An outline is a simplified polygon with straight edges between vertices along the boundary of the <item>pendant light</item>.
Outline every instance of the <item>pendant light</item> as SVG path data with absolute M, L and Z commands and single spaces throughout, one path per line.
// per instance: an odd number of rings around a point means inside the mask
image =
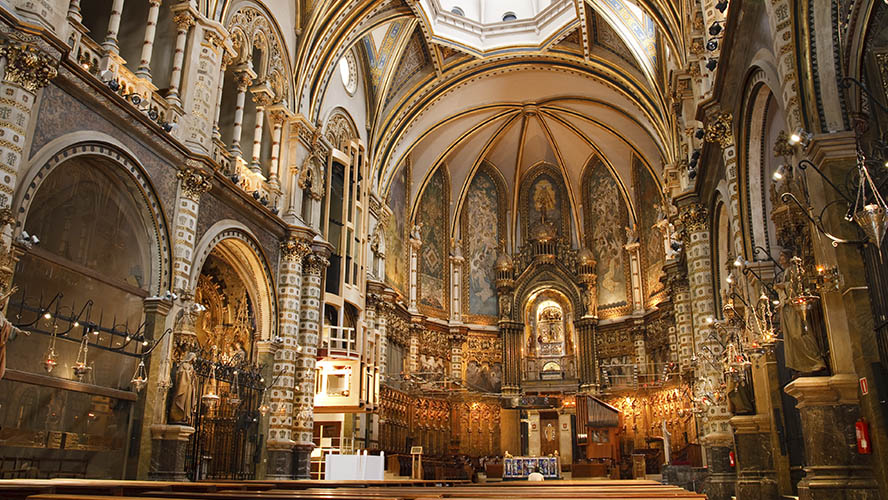
M 870 240 L 877 248 L 881 249 L 882 240 L 888 228 L 888 207 L 883 199 L 870 175 L 866 166 L 866 160 L 862 150 L 858 147 L 857 155 L 858 159 L 859 181 L 857 196 L 853 212 L 853 219 L 861 228 Z M 871 193 L 872 201 L 867 203 L 867 191 Z
M 89 373 L 92 368 L 87 364 L 88 346 L 88 335 L 83 335 L 78 353 L 73 369 L 74 374 L 82 381 L 85 376 Z
M 140 359 L 140 361 L 131 380 L 131 384 L 136 392 L 141 392 L 147 383 L 147 374 L 143 359 Z

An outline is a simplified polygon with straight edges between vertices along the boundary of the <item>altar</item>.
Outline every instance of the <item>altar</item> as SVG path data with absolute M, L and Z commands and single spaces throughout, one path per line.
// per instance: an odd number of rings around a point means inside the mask
M 561 477 L 560 470 L 560 461 L 559 457 L 513 457 L 504 459 L 504 469 L 503 476 L 504 480 L 517 479 L 526 479 L 535 469 L 547 479 L 558 479 Z

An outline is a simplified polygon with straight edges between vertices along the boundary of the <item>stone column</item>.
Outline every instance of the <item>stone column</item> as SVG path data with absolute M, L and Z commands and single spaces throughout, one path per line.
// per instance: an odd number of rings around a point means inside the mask
M 223 52 L 222 62 L 220 68 L 218 79 L 217 92 L 213 125 L 213 137 L 215 141 L 222 142 L 221 130 L 219 121 L 220 121 L 225 75 L 227 68 L 232 62 L 230 57 L 227 52 Z
M 268 183 L 271 189 L 280 192 L 280 179 L 282 167 L 281 156 L 281 144 L 283 137 L 283 126 L 286 120 L 286 114 L 276 110 L 271 113 L 271 119 L 273 124 L 272 135 L 271 164 L 269 168 L 269 174 Z
M 152 438 L 151 427 L 165 423 L 166 396 L 170 385 L 170 364 L 168 347 L 173 339 L 171 334 L 163 335 L 167 317 L 172 306 L 171 301 L 158 297 L 149 297 L 144 300 L 145 326 L 145 339 L 162 342 L 146 360 L 148 381 L 144 389 L 144 397 L 140 398 L 133 410 L 133 414 L 142 416 L 141 434 L 138 446 L 138 459 L 129 462 L 137 466 L 136 478 L 147 479 L 152 455 Z
M 521 379 L 520 368 L 522 348 L 522 340 L 523 324 L 507 320 L 501 320 L 499 323 L 499 329 L 501 333 L 503 345 L 503 378 L 502 389 L 503 395 L 516 395 L 520 394 L 520 385 Z
M 409 252 L 409 296 L 408 311 L 412 314 L 418 313 L 417 303 L 418 263 L 418 256 L 422 243 L 419 233 L 418 226 L 414 226 L 414 230 L 411 232 Z
M 4 101 L 0 105 L 0 135 L 3 139 L 0 143 L 0 184 L 0 208 L 9 208 L 17 185 L 18 172 L 24 159 L 24 146 L 27 142 L 26 131 L 30 130 L 34 104 L 39 90 L 46 86 L 57 74 L 58 61 L 35 45 L 9 40 L 0 41 L 0 56 L 3 62 L 3 77 L 0 87 Z M 7 225 L 4 230 L 4 248 L 11 243 L 12 225 Z
M 263 99 L 259 93 L 254 96 L 254 101 L 257 105 L 257 109 L 256 114 L 250 168 L 256 174 L 262 175 L 261 156 L 262 134 L 264 125 L 265 111 L 265 104 L 267 104 Z
M 633 312 L 644 312 L 644 296 L 642 288 L 642 280 L 640 266 L 640 243 L 636 240 L 624 246 L 628 256 L 630 264 L 631 290 Z
M 737 476 L 736 491 L 736 497 L 743 499 L 776 500 L 780 498 L 778 490 L 773 458 L 780 451 L 772 446 L 770 431 L 771 426 L 769 416 L 764 414 L 735 416 L 731 418 L 730 423 L 734 430 L 734 444 L 736 452 L 736 472 Z
M 252 82 L 254 75 L 249 69 L 248 65 L 240 65 L 236 71 L 235 81 L 237 92 L 231 143 L 229 150 L 234 157 L 242 157 L 241 141 L 243 120 L 244 109 L 246 97 L 246 92 Z
M 877 499 L 881 496 L 872 474 L 872 455 L 857 454 L 855 424 L 861 416 L 858 398 L 858 381 L 855 375 L 838 374 L 831 377 L 801 377 L 786 385 L 784 389 L 787 394 L 797 400 L 802 422 L 806 464 L 806 476 L 798 484 L 799 498 L 803 500 L 815 500 L 844 498 L 867 499 Z
M 467 328 L 463 327 L 450 327 L 450 376 L 455 380 L 462 380 L 462 350 L 467 337 Z
M 303 260 L 311 251 L 311 246 L 305 241 L 310 239 L 294 235 L 281 243 L 282 257 L 278 281 L 279 311 L 279 330 L 283 345 L 275 354 L 272 384 L 269 398 L 271 409 L 267 444 L 268 452 L 268 462 L 267 477 L 271 479 L 293 479 L 293 448 L 296 444 L 291 435 L 293 428 L 293 406 L 296 399 L 294 377 L 297 358 L 301 356 L 298 339 L 303 279 Z
M 189 165 L 178 172 L 177 177 L 179 181 L 179 192 L 177 200 L 174 230 L 173 283 L 173 290 L 178 294 L 182 295 L 191 292 L 191 276 L 196 238 L 195 238 L 200 196 L 212 187 L 206 175 L 199 168 L 199 164 L 189 160 Z
M 595 333 L 598 322 L 598 318 L 584 318 L 575 322 L 577 337 L 578 367 L 579 389 L 581 394 L 594 394 L 598 392 L 600 386 L 599 375 L 599 368 L 597 356 L 597 347 L 595 343 Z
M 462 309 L 461 305 L 462 291 L 461 293 L 462 285 L 461 277 L 462 267 L 465 260 L 461 252 L 460 243 L 458 240 L 453 247 L 450 257 L 451 269 L 451 310 L 450 321 L 458 324 L 462 322 Z
M 721 356 L 721 349 L 717 342 L 711 338 L 712 327 L 708 320 L 715 316 L 714 290 L 712 276 L 709 216 L 707 209 L 693 199 L 685 198 L 682 202 L 680 217 L 685 233 L 685 242 L 694 331 L 694 344 L 698 359 L 695 369 L 695 375 L 698 383 L 705 383 L 714 388 L 720 388 L 724 377 L 715 365 L 720 362 L 716 358 Z M 704 485 L 704 491 L 711 500 L 728 500 L 733 496 L 735 476 L 729 464 L 729 455 L 732 444 L 732 437 L 728 422 L 730 415 L 725 402 L 710 405 L 702 418 L 702 429 L 701 443 L 705 451 L 709 473 Z M 713 357 L 708 361 L 704 360 L 704 356 Z
M 297 392 L 294 399 L 293 417 L 293 438 L 295 442 L 294 455 L 296 478 L 305 479 L 310 478 L 310 453 L 314 446 L 312 433 L 313 427 L 313 408 L 316 378 L 315 369 L 317 358 L 317 350 L 322 324 L 322 312 L 323 308 L 322 297 L 324 272 L 328 264 L 329 249 L 325 247 L 306 256 L 303 263 L 303 277 L 300 310 L 300 324 L 296 348 L 300 355 L 296 359 L 294 376 Z
M 149 0 L 149 6 L 148 17 L 145 31 L 143 48 L 142 48 L 139 66 L 135 73 L 138 76 L 147 80 L 151 81 L 150 67 L 160 5 L 162 0 Z
M 173 106 L 181 107 L 182 103 L 179 93 L 181 82 L 182 68 L 184 59 L 187 37 L 189 31 L 195 24 L 195 19 L 189 10 L 180 10 L 174 15 L 173 20 L 177 27 L 176 41 L 172 69 L 167 97 L 168 102 Z
M 106 51 L 108 55 L 118 55 L 119 51 L 118 36 L 124 2 L 124 0 L 113 0 L 108 25 L 106 38 L 102 44 L 102 48 Z
M 412 374 L 420 371 L 419 358 L 419 346 L 422 338 L 425 331 L 422 324 L 423 318 L 422 316 L 415 316 L 411 318 L 411 322 L 409 330 L 408 353 L 408 372 Z
M 693 318 L 691 309 L 690 292 L 687 274 L 686 270 L 680 264 L 677 259 L 668 263 L 663 267 L 666 274 L 666 286 L 672 298 L 676 335 L 676 357 L 681 371 L 685 372 L 691 369 L 692 360 L 695 354 L 693 339 Z
M 151 461 L 149 477 L 151 480 L 164 481 L 186 481 L 185 466 L 186 449 L 190 437 L 195 431 L 194 427 L 179 425 L 165 425 L 159 424 L 151 427 L 152 442 L 151 453 Z

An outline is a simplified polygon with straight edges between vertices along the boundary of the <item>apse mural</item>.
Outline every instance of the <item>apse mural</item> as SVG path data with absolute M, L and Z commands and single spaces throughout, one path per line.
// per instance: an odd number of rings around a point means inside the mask
M 554 166 L 544 164 L 538 166 L 531 170 L 522 183 L 521 193 L 522 231 L 525 238 L 529 236 L 534 228 L 543 220 L 553 225 L 560 236 L 565 236 L 569 234 L 569 212 L 566 192 L 560 171 Z
M 409 266 L 406 240 L 407 200 L 408 190 L 407 182 L 409 165 L 404 165 L 395 175 L 391 184 L 388 196 L 388 207 L 392 210 L 392 215 L 388 220 L 385 227 L 386 257 L 386 279 L 389 284 L 403 295 L 407 296 Z
M 446 312 L 449 294 L 447 289 L 448 249 L 448 188 L 449 183 L 443 165 L 435 171 L 427 183 L 417 210 L 416 220 L 419 225 L 422 244 L 419 254 L 419 305 L 431 312 Z
M 599 290 L 599 310 L 606 314 L 606 310 L 620 307 L 627 304 L 627 294 L 624 246 L 627 242 L 627 229 L 630 225 L 628 211 L 619 186 L 607 167 L 597 158 L 588 164 L 584 185 L 584 195 L 586 238 L 586 244 L 596 258 Z
M 633 157 L 633 174 L 635 197 L 642 203 L 638 203 L 638 217 L 639 233 L 641 237 L 641 259 L 643 270 L 645 304 L 648 305 L 652 295 L 662 288 L 660 281 L 665 260 L 663 240 L 663 233 L 656 225 L 663 212 L 663 202 L 658 185 L 639 157 Z
M 477 171 L 469 187 L 461 214 L 462 224 L 463 251 L 468 271 L 464 273 L 466 294 L 467 313 L 471 316 L 486 316 L 496 318 L 498 313 L 495 267 L 500 241 L 503 236 L 502 202 L 504 194 L 486 164 Z

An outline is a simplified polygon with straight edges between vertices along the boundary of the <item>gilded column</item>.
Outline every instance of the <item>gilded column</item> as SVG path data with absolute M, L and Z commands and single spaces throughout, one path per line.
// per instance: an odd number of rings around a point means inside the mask
M 162 0 L 149 0 L 149 9 L 142 50 L 140 60 L 140 64 L 135 74 L 150 81 L 151 79 L 150 67 L 154 44 L 159 11 Z
M 180 10 L 174 15 L 173 20 L 176 25 L 177 29 L 175 48 L 172 68 L 167 99 L 170 104 L 181 107 L 182 102 L 179 93 L 185 51 L 188 32 L 195 24 L 195 19 L 189 10 Z
M 200 196 L 212 187 L 207 175 L 202 172 L 197 164 L 189 160 L 188 165 L 176 174 L 179 181 L 179 194 L 177 200 L 174 230 L 173 283 L 173 290 L 179 294 L 190 293 L 191 287 L 190 279 L 192 270 L 194 249 L 196 242 L 196 228 L 199 209 Z
M 503 395 L 520 395 L 520 372 L 521 352 L 523 324 L 508 320 L 501 320 L 499 323 L 503 346 L 503 380 L 502 387 Z
M 315 388 L 315 370 L 320 332 L 322 325 L 322 297 L 324 272 L 329 262 L 327 258 L 329 252 L 324 248 L 322 251 L 308 254 L 303 261 L 303 278 L 300 302 L 300 321 L 296 348 L 299 355 L 296 360 L 294 373 L 296 393 L 294 398 L 293 419 L 293 438 L 295 442 L 295 476 L 300 479 L 310 478 L 310 453 L 313 447 L 313 408 Z
M 272 479 L 293 479 L 293 448 L 297 442 L 292 439 L 295 392 L 295 378 L 297 358 L 301 356 L 298 341 L 303 281 L 303 260 L 311 251 L 310 245 L 302 238 L 293 236 L 281 243 L 282 258 L 279 272 L 278 287 L 279 311 L 279 330 L 283 345 L 275 354 L 273 368 L 273 380 L 269 399 L 271 408 L 267 446 L 268 450 L 268 463 L 267 476 Z
M 595 330 L 599 319 L 592 317 L 588 317 L 575 321 L 578 344 L 578 373 L 580 392 L 584 394 L 595 394 L 598 390 L 600 386 L 599 377 L 599 369 L 597 355 L 597 349 L 595 343 Z
M 642 288 L 642 280 L 640 264 L 640 244 L 636 237 L 633 236 L 630 242 L 625 245 L 624 248 L 629 258 L 630 268 L 632 307 L 634 312 L 644 312 L 644 300 Z
M 710 337 L 713 332 L 710 320 L 715 317 L 715 309 L 708 210 L 696 201 L 692 200 L 681 208 L 680 217 L 684 230 L 692 317 L 694 333 L 694 345 L 698 360 L 695 367 L 697 389 L 714 392 L 720 389 L 724 377 L 717 367 L 722 354 L 720 345 Z M 722 401 L 708 406 L 701 418 L 702 442 L 705 451 L 709 473 L 704 485 L 704 491 L 712 500 L 728 500 L 733 496 L 735 476 L 729 463 L 729 455 L 732 445 L 732 436 L 728 421 L 730 417 L 726 403 Z

